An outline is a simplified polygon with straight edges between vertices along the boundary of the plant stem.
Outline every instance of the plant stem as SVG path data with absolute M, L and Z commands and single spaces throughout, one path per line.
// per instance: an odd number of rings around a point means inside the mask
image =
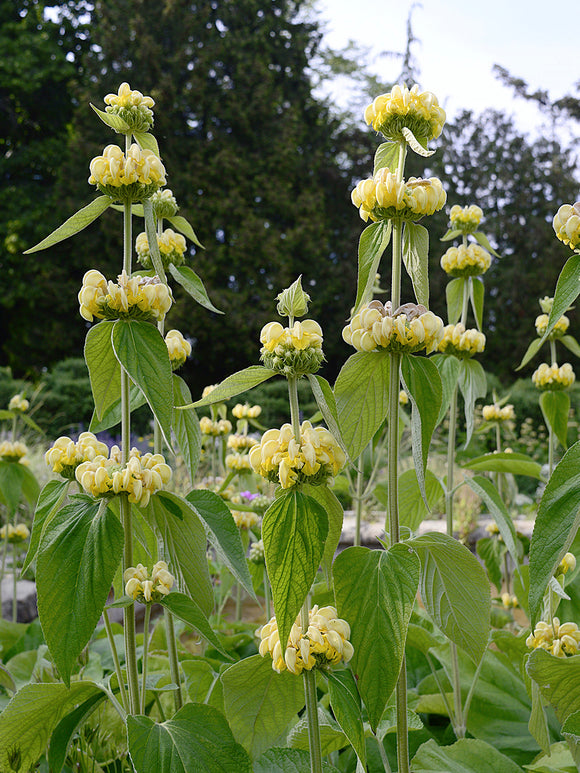
M 180 709 L 183 705 L 183 696 L 180 675 L 174 621 L 173 615 L 165 608 L 164 613 L 166 631 L 166 635 L 171 677 L 173 683 L 177 685 L 174 695 L 174 700 L 176 711 Z
M 143 636 L 143 647 L 142 670 L 142 682 L 141 693 L 140 712 L 143 716 L 145 714 L 146 692 L 146 684 L 148 660 L 149 633 L 151 610 L 151 604 L 147 603 L 145 609 Z
M 450 404 L 447 456 L 447 478 L 445 499 L 446 501 L 446 531 L 449 536 L 453 536 L 453 514 L 454 480 L 455 449 L 456 441 L 457 411 L 458 391 L 458 387 L 456 384 Z
M 269 621 L 271 617 L 270 601 L 269 582 L 266 566 L 264 564 L 263 572 L 263 576 L 264 596 L 265 602 L 266 620 Z
M 104 624 L 114 664 L 115 671 L 119 686 L 119 693 L 121 700 L 122 707 L 126 713 L 128 711 L 127 698 L 118 655 L 107 610 L 103 609 L 103 616 Z
M 362 507 L 363 496 L 364 474 L 363 464 L 364 466 L 363 454 L 361 454 L 358 459 L 358 464 L 356 484 L 356 493 L 354 498 L 355 502 L 355 513 L 356 519 L 355 526 L 355 530 L 353 542 L 354 546 L 360 546 L 361 542 L 361 529 Z
M 296 376 L 288 376 L 288 385 L 290 409 L 291 422 L 295 439 L 298 444 L 300 444 L 301 437 L 298 392 L 297 386 L 298 380 Z
M 311 767 L 311 773 L 322 773 L 322 757 L 320 733 L 320 729 L 318 719 L 318 703 L 316 683 L 316 674 L 314 670 L 310 670 L 303 669 L 303 673 L 308 729 L 309 744 Z M 301 611 L 301 625 L 303 633 L 307 631 L 309 622 L 309 597 L 307 596 Z
M 12 543 L 12 577 L 13 581 L 12 586 L 12 622 L 15 623 L 17 622 L 17 552 L 16 545 Z
M 242 602 L 242 589 L 240 583 L 236 583 L 236 588 L 235 611 L 235 618 L 236 622 L 240 622 L 241 618 Z
M 392 771 L 384 745 L 382 741 L 375 735 L 375 739 L 377 742 L 379 752 L 385 773 L 392 773 Z
M 450 649 L 452 662 L 453 678 L 454 709 L 455 717 L 455 732 L 458 740 L 465 737 L 465 722 L 463 713 L 461 687 L 459 664 L 458 659 L 457 648 L 454 642 L 450 642 Z

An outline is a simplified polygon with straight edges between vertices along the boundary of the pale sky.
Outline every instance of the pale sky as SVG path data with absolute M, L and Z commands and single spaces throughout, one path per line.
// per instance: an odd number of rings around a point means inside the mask
M 521 129 L 532 129 L 541 119 L 537 110 L 520 99 L 515 100 L 512 90 L 502 85 L 492 73 L 493 64 L 498 64 L 527 82 L 531 90 L 546 89 L 553 100 L 567 93 L 580 94 L 572 87 L 580 81 L 580 47 L 577 40 L 580 27 L 580 0 L 558 0 L 552 3 L 541 0 L 488 0 L 477 2 L 470 0 L 423 0 L 416 4 L 412 17 L 413 32 L 418 41 L 412 50 L 420 68 L 420 88 L 433 92 L 450 117 L 463 107 L 480 112 L 489 106 L 513 113 Z M 334 49 L 344 47 L 351 39 L 372 49 L 373 69 L 386 80 L 397 78 L 401 65 L 394 59 L 380 56 L 382 51 L 403 51 L 406 44 L 406 22 L 412 0 L 317 0 L 318 20 L 326 31 L 325 42 Z

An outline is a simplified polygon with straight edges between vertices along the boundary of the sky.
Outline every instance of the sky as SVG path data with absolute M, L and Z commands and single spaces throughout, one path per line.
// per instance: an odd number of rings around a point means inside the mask
M 413 34 L 419 40 L 412 50 L 419 67 L 421 90 L 433 91 L 450 118 L 463 108 L 480 112 L 487 108 L 495 108 L 513 114 L 520 129 L 532 132 L 542 119 L 535 107 L 518 98 L 494 76 L 492 69 L 496 63 L 528 83 L 531 90 L 547 90 L 551 99 L 557 99 L 567 93 L 580 95 L 573 86 L 580 81 L 580 48 L 577 43 L 580 26 L 580 0 L 559 0 L 553 5 L 545 0 L 489 0 L 423 0 L 416 3 L 412 15 Z M 407 19 L 413 0 L 317 0 L 318 18 L 325 32 L 324 43 L 333 48 L 343 48 L 351 39 L 371 49 L 372 70 L 387 80 L 397 78 L 401 65 L 393 58 L 381 56 L 382 51 L 404 51 L 406 45 Z

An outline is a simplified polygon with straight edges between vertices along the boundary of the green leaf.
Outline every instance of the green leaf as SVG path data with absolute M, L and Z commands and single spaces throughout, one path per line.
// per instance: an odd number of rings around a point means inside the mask
M 441 406 L 437 420 L 437 426 L 441 423 L 447 414 L 456 388 L 458 384 L 460 365 L 460 361 L 452 355 L 436 354 L 429 358 L 437 368 L 440 376 L 442 389 L 442 397 Z
M 564 740 L 560 742 L 551 744 L 548 754 L 544 754 L 535 759 L 533 763 L 525 766 L 525 770 L 534 773 L 577 773 L 577 768 L 568 745 Z
M 157 236 L 155 216 L 153 210 L 153 205 L 150 198 L 143 201 L 142 205 L 144 218 L 145 230 L 149 247 L 150 256 L 154 272 L 163 283 L 167 284 L 166 274 L 162 258 L 161 258 Z
M 448 318 L 449 324 L 457 324 L 461 318 L 466 279 L 464 278 L 455 278 L 448 283 L 446 289 L 446 294 Z
M 127 726 L 129 751 L 136 773 L 191 773 L 196 770 L 208 773 L 223 773 L 229 771 L 240 773 L 251 773 L 251 764 L 246 752 L 235 740 L 223 715 L 216 709 L 208 705 L 190 703 L 182 707 L 171 719 L 159 724 L 145 716 L 127 717 Z
M 519 561 L 518 552 L 516 544 L 516 533 L 512 518 L 505 505 L 498 490 L 494 484 L 489 478 L 481 476 L 475 476 L 472 478 L 466 477 L 464 482 L 480 497 L 497 524 L 499 531 L 516 567 L 519 567 Z
M 485 290 L 483 282 L 479 277 L 471 277 L 470 288 L 470 298 L 472 307 L 478 330 L 482 331 L 483 325 L 483 320 L 484 298 Z
M 410 355 L 403 355 L 401 359 L 401 377 L 412 404 L 411 429 L 413 459 L 417 475 L 417 479 L 422 496 L 426 497 L 425 488 L 425 472 L 430 443 L 439 415 L 442 399 L 442 387 L 438 369 L 430 360 L 425 357 Z
M 383 142 L 377 149 L 375 153 L 373 175 L 382 168 L 388 168 L 393 174 L 397 172 L 399 160 L 399 143 L 395 142 Z
M 552 331 L 555 325 L 560 318 L 574 302 L 580 294 L 580 254 L 575 253 L 566 262 L 561 272 L 557 281 L 552 308 L 549 317 L 548 324 L 541 341 L 544 342 Z
M 221 676 L 224 692 L 224 705 L 226 717 L 236 740 L 243 746 L 253 759 L 259 757 L 264 751 L 277 742 L 284 741 L 288 725 L 292 719 L 304 706 L 304 688 L 302 679 L 288 671 L 278 674 L 272 668 L 272 661 L 269 656 L 264 658 L 259 655 L 253 655 L 238 662 L 227 669 Z
M 193 243 L 203 249 L 203 246 L 197 237 L 192 227 L 184 216 L 176 215 L 172 217 L 166 218 L 174 228 L 190 239 Z
M 308 379 L 314 396 L 325 423 L 330 431 L 346 452 L 342 439 L 338 422 L 338 414 L 335 397 L 329 383 L 323 377 L 312 374 L 307 374 Z
M 550 738 L 547 720 L 542 701 L 538 684 L 534 680 L 530 680 L 531 686 L 532 709 L 528 726 L 531 733 L 544 753 L 549 753 L 550 745 Z
M 122 556 L 124 537 L 123 529 L 117 517 L 104 503 L 85 496 L 78 495 L 52 518 L 45 531 L 39 549 L 36 578 L 39 616 L 48 647 L 63 680 L 68 685 L 77 658 L 91 637 L 100 617 Z
M 541 479 L 541 465 L 531 457 L 525 454 L 513 452 L 492 452 L 472 459 L 468 462 L 462 465 L 463 468 L 478 471 L 511 473 L 515 475 L 526 475 L 537 479 Z
M 423 157 L 429 157 L 433 155 L 435 151 L 429 150 L 417 139 L 413 133 L 408 127 L 404 126 L 401 131 L 407 142 L 409 146 L 414 152 Z
M 357 313 L 363 305 L 371 300 L 373 287 L 381 258 L 389 243 L 392 229 L 391 221 L 380 221 L 366 227 L 360 237 L 358 251 L 358 265 L 357 294 L 353 313 Z
M 539 401 L 543 416 L 549 428 L 551 428 L 558 440 L 565 449 L 567 448 L 568 423 L 570 407 L 570 398 L 567 392 L 561 391 L 545 391 L 541 393 Z
M 44 487 L 39 495 L 35 512 L 28 551 L 21 572 L 23 576 L 31 564 L 37 557 L 38 549 L 45 527 L 51 520 L 54 515 L 64 502 L 71 482 L 64 480 L 51 480 Z
M 151 150 L 159 159 L 160 155 L 158 143 L 155 137 L 151 133 L 147 132 L 137 132 L 133 131 L 133 136 L 139 145 L 143 150 Z
M 39 486 L 32 472 L 24 465 L 14 461 L 0 461 L 0 499 L 7 507 L 10 513 L 15 513 L 21 503 L 22 504 L 23 496 L 34 506 L 39 493 Z
M 477 540 L 476 547 L 477 554 L 483 561 L 490 580 L 497 590 L 498 594 L 502 590 L 502 565 L 505 552 L 505 548 L 497 539 L 491 538 L 482 538 Z
M 567 737 L 570 736 L 576 744 L 580 741 L 580 710 L 577 710 L 568 716 L 564 722 L 562 728 L 563 735 Z
M 117 358 L 132 380 L 143 392 L 151 409 L 158 421 L 167 446 L 171 449 L 171 428 L 173 393 L 171 366 L 167 346 L 157 327 L 150 323 L 136 320 L 117 320 L 112 331 L 112 343 Z
M 314 498 L 321 506 L 325 511 L 328 518 L 329 528 L 322 558 L 322 566 L 326 576 L 328 588 L 331 584 L 332 563 L 341 537 L 344 516 L 343 507 L 331 489 L 326 485 L 312 486 L 303 486 L 303 492 Z
M 531 361 L 540 350 L 543 343 L 543 339 L 536 338 L 531 341 L 519 365 L 516 369 L 516 371 L 521 369 Z
M 580 357 L 580 345 L 573 336 L 569 335 L 565 335 L 558 339 L 560 343 L 561 343 L 570 351 L 577 357 Z
M 328 530 L 328 519 L 325 512 L 317 501 L 299 491 L 290 491 L 277 498 L 263 515 L 262 528 L 266 565 L 272 588 L 272 592 L 281 645 L 284 651 L 292 627 L 314 581 L 321 561 Z
M 322 756 L 326 756 L 342 749 L 349 745 L 349 741 L 336 721 L 323 709 L 319 706 L 317 711 L 318 715 L 318 722 L 320 734 Z M 309 738 L 308 719 L 304 715 L 292 728 L 289 732 L 287 742 L 290 747 L 305 750 L 309 750 Z
M 408 469 L 399 476 L 398 492 L 399 496 L 399 516 L 400 526 L 406 527 L 414 533 L 424 519 L 444 496 L 444 489 L 437 476 L 429 470 L 425 471 L 424 485 L 425 491 L 425 501 L 423 498 L 415 469 Z M 386 506 L 387 484 L 381 493 L 375 489 L 375 494 L 381 503 Z
M 222 563 L 226 565 L 239 583 L 245 588 L 249 595 L 255 598 L 251 577 L 249 573 L 246 557 L 246 552 L 242 542 L 240 531 L 233 520 L 230 510 L 221 498 L 215 492 L 199 489 L 193 489 L 186 497 L 187 502 L 191 505 L 205 527 L 207 536 Z
M 47 237 L 33 247 L 25 251 L 24 254 L 30 254 L 50 247 L 70 237 L 84 229 L 100 216 L 111 204 L 111 199 L 107 196 L 99 196 L 88 205 L 77 212 L 68 219 Z
M 224 313 L 215 307 L 209 298 L 202 281 L 198 275 L 189 267 L 184 265 L 178 266 L 170 263 L 169 271 L 172 276 L 198 304 L 209 310 L 218 314 Z
M 371 726 L 375 730 L 398 680 L 405 646 L 406 631 L 412 611 L 419 581 L 420 566 L 417 554 L 410 545 L 398 543 L 386 551 L 356 547 L 348 548 L 339 554 L 333 568 L 338 615 L 349 623 L 354 654 L 350 664 L 357 678 L 358 688 L 367 709 Z
M 160 599 L 159 604 L 165 608 L 176 617 L 194 629 L 214 647 L 223 654 L 228 656 L 210 625 L 205 615 L 200 607 L 193 598 L 177 591 L 173 591 L 169 594 Z
M 0 715 L 0 770 L 24 772 L 34 768 L 41 755 L 45 752 L 51 735 L 61 720 L 73 711 L 80 704 L 102 693 L 102 688 L 91 682 L 73 682 L 69 689 L 63 684 L 28 684 L 21 688 Z M 19 766 L 14 767 L 10 760 L 19 754 Z
M 89 430 L 95 434 L 104 431 L 121 423 L 122 415 L 122 401 L 120 395 L 109 407 L 105 409 L 100 420 L 95 410 L 91 419 Z M 143 393 L 139 387 L 134 384 L 130 384 L 129 391 L 129 403 L 132 411 L 136 410 L 147 402 Z
M 491 601 L 489 581 L 483 568 L 475 556 L 463 545 L 448 535 L 436 533 L 430 533 L 415 538 L 409 542 L 419 553 L 422 565 L 420 593 L 425 608 L 441 631 L 459 647 L 463 649 L 474 663 L 480 662 L 487 647 L 490 623 Z
M 338 723 L 351 744 L 363 766 L 366 766 L 366 753 L 365 738 L 360 697 L 354 677 L 350 670 L 343 670 L 339 671 L 330 671 L 326 674 L 328 681 L 331 708 Z
M 118 115 L 100 110 L 91 103 L 91 107 L 101 120 L 104 123 L 111 128 L 117 133 L 122 134 L 129 134 L 131 131 L 129 126 L 125 120 Z
M 439 241 L 450 241 L 462 236 L 463 232 L 458 229 L 449 229 Z
M 357 459 L 384 421 L 388 411 L 389 355 L 383 352 L 357 352 L 346 361 L 339 374 L 334 388 L 341 434 L 351 459 Z
M 481 232 L 473 232 L 473 236 L 476 240 L 481 246 L 493 255 L 499 258 L 501 257 L 491 246 L 489 241 L 485 234 Z
M 183 406 L 191 403 L 191 394 L 187 385 L 183 379 L 173 373 L 173 400 L 174 408 L 172 421 L 179 449 L 186 465 L 192 486 L 194 484 L 201 454 L 202 437 L 198 418 L 194 410 L 182 411 L 174 409 L 178 406 Z
M 553 708 L 558 721 L 564 724 L 568 718 L 580 710 L 580 657 L 557 658 L 541 648 L 537 648 L 532 651 L 528 659 L 526 670 L 529 675 L 537 684 L 543 697 Z M 577 724 L 572 719 L 571 725 Z
M 449 746 L 439 746 L 434 739 L 430 739 L 419 748 L 411 763 L 413 773 L 421 773 L 425 771 L 432 773 L 521 773 L 521 768 L 512 760 L 498 751 L 492 746 L 482 741 L 474 739 L 462 739 Z
M 101 419 L 107 410 L 120 400 L 121 382 L 121 368 L 113 349 L 111 338 L 115 321 L 103 320 L 89 330 L 85 341 L 84 354 L 89 374 L 97 418 Z
M 469 443 L 473 431 L 474 423 L 474 414 L 476 401 L 485 397 L 487 390 L 487 382 L 484 370 L 478 361 L 471 359 L 464 359 L 460 361 L 460 367 L 458 385 L 464 400 L 464 405 L 466 425 L 466 439 L 465 448 Z
M 148 510 L 152 510 L 157 527 L 171 558 L 171 572 L 180 579 L 180 587 L 184 588 L 190 597 L 194 598 L 205 614 L 210 614 L 214 606 L 213 590 L 207 562 L 207 539 L 202 523 L 189 502 L 185 502 L 175 495 L 164 491 L 152 496 Z
M 68 714 L 62 718 L 52 733 L 50 740 L 48 758 L 48 762 L 50 770 L 61 771 L 65 763 L 65 760 L 74 736 L 79 728 L 95 710 L 98 706 L 106 697 L 106 693 L 98 691 L 83 702 L 76 708 Z
M 417 303 L 429 307 L 429 300 L 428 262 L 429 246 L 429 235 L 427 230 L 424 226 L 414 223 L 406 222 L 403 234 L 403 262 L 412 282 Z
M 218 402 L 224 402 L 235 396 L 247 391 L 269 379 L 277 373 L 261 366 L 252 366 L 229 376 L 219 384 L 205 397 L 193 403 L 185 408 L 191 407 L 196 408 L 211 405 Z
M 531 622 L 534 626 L 541 613 L 542 600 L 549 581 L 553 575 L 576 535 L 580 521 L 580 441 L 570 447 L 554 470 L 542 497 L 536 518 L 530 546 L 530 589 L 529 598 Z
M 254 773 L 311 773 L 311 768 L 310 753 L 299 749 L 279 748 L 271 748 L 260 757 L 254 764 L 253 769 Z M 333 766 L 324 759 L 322 762 L 322 769 L 323 773 L 339 773 L 338 769 Z

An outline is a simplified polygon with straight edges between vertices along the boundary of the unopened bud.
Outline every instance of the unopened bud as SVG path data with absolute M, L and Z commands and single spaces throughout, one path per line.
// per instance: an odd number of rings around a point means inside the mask
M 284 290 L 277 296 L 276 300 L 278 301 L 277 309 L 279 316 L 298 317 L 302 317 L 307 313 L 310 296 L 301 288 L 301 275 L 290 287 Z

